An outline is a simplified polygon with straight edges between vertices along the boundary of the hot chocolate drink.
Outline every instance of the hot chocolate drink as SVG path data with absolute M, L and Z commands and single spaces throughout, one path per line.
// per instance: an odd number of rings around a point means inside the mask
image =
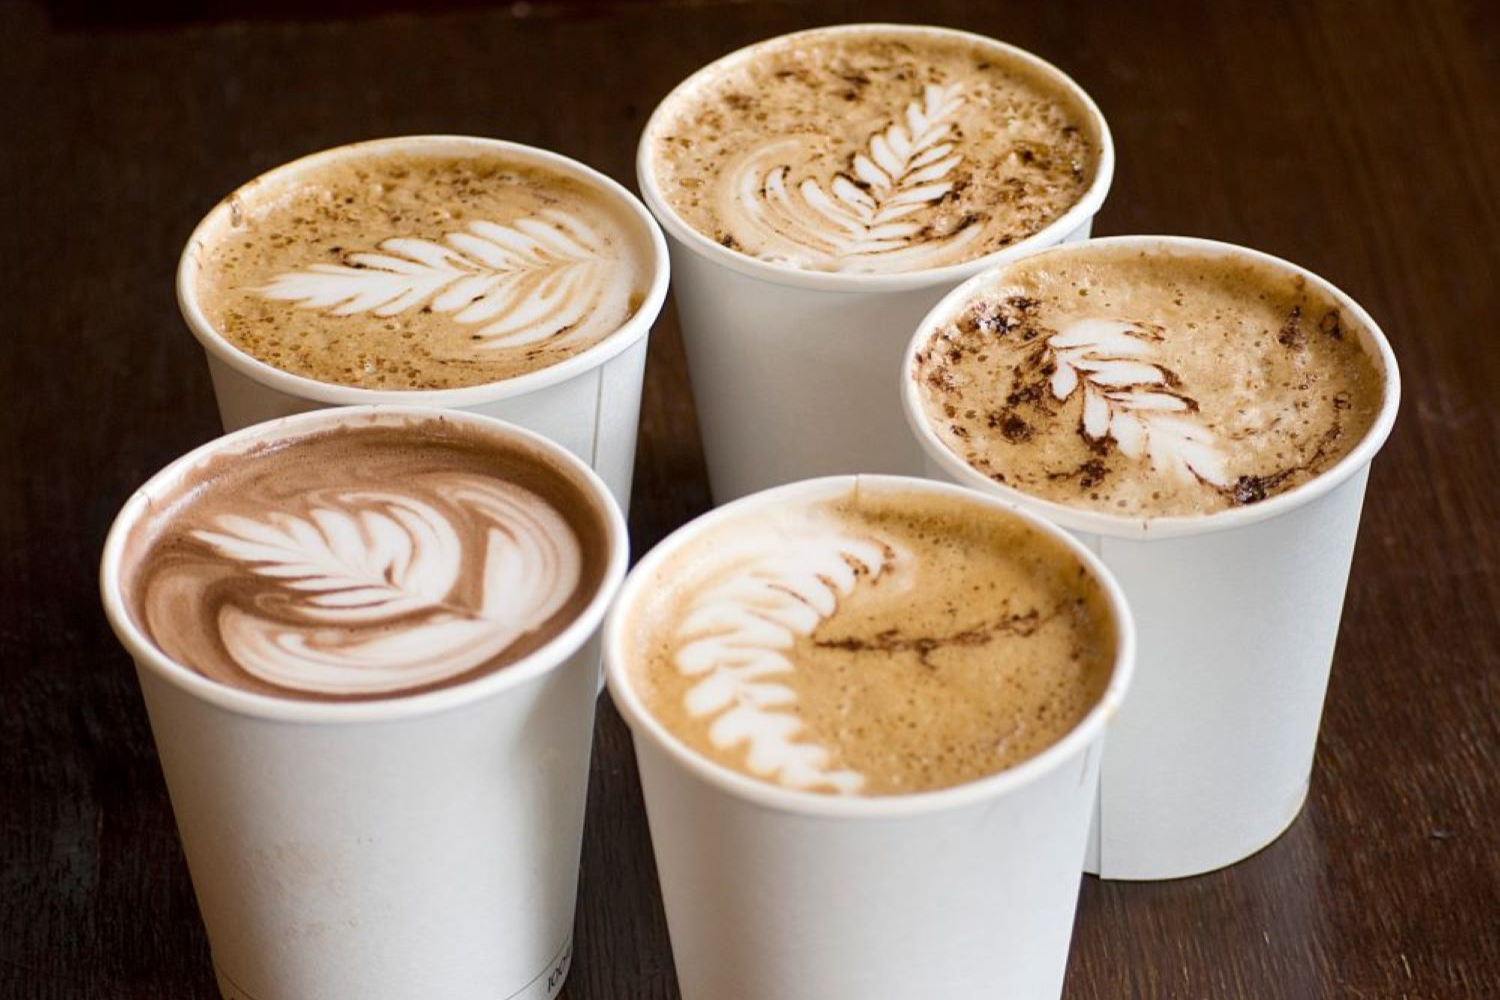
M 952 453 L 997 482 L 1045 500 L 1130 517 L 1199 515 L 1250 504 L 1306 483 L 1347 455 L 1371 427 L 1382 405 L 1383 381 L 1365 346 L 1364 332 L 1334 297 L 1289 268 L 1244 256 L 1105 243 L 1053 248 L 1008 265 L 943 322 L 923 336 L 911 373 L 927 424 Z
M 459 683 L 514 663 L 564 630 L 589 603 L 601 584 L 607 546 L 601 511 L 580 483 L 540 452 L 440 418 L 346 426 L 213 456 L 160 497 L 128 537 L 123 589 L 139 627 L 167 657 L 219 683 L 256 692 L 304 699 L 359 699 L 405 695 Z
M 1012 514 L 970 499 L 932 492 L 856 488 L 840 498 L 786 501 L 723 520 L 669 555 L 641 586 L 624 628 L 626 654 L 641 701 L 660 722 L 692 749 L 730 768 L 793 789 L 860 795 L 911 793 L 947 787 L 995 773 L 1036 755 L 1066 735 L 1103 696 L 1115 660 L 1116 634 L 1107 595 L 1065 545 Z
M 269 365 L 315 380 L 377 390 L 445 389 L 502 380 L 544 368 L 584 351 L 619 328 L 640 307 L 650 280 L 651 243 L 643 224 L 610 194 L 547 164 L 497 151 L 453 146 L 454 152 L 429 152 L 418 144 L 346 147 L 272 172 L 233 194 L 222 224 L 210 227 L 196 245 L 199 268 L 194 293 L 209 324 L 235 346 Z
M 822 29 L 773 39 L 713 64 L 682 85 L 663 103 L 647 130 L 652 169 L 665 199 L 688 225 L 734 251 L 804 269 L 853 271 L 915 271 L 953 264 L 990 254 L 1038 232 L 1078 202 L 1094 178 L 1102 145 L 1095 116 L 1072 84 L 1058 72 L 993 41 L 957 32 L 884 25 Z

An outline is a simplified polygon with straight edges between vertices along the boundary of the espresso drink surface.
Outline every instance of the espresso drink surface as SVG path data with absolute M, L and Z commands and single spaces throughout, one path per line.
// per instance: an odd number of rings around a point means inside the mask
M 602 578 L 606 540 L 597 508 L 580 487 L 538 453 L 502 445 L 447 421 L 429 420 L 406 425 L 343 428 L 208 461 L 169 495 L 159 497 L 127 542 L 125 590 L 135 619 L 163 654 L 217 682 L 260 693 L 317 700 L 389 697 L 449 686 L 504 667 L 546 643 L 571 623 L 596 593 Z
M 1081 198 L 1096 173 L 1101 143 L 1088 110 L 1057 79 L 980 40 L 893 27 L 815 32 L 773 40 L 687 83 L 667 99 L 649 135 L 654 171 L 667 201 L 689 225 L 730 249 L 767 260 L 814 270 L 914 271 L 976 259 L 1030 236 L 1062 215 Z
M 1297 276 L 1256 260 L 1179 251 L 1083 246 L 1052 249 L 1011 265 L 938 329 L 916 355 L 914 377 L 928 423 L 947 447 L 981 473 L 1023 492 L 1059 503 L 1133 517 L 1198 515 L 1250 504 L 1305 483 L 1343 458 L 1369 430 L 1382 406 L 1383 380 L 1361 344 L 1362 331 L 1334 299 Z
M 934 790 L 984 777 L 1034 756 L 1069 732 L 1100 699 L 1112 671 L 1116 640 L 1106 596 L 1078 560 L 1058 542 L 1014 517 L 966 501 L 929 494 L 856 490 L 842 498 L 764 508 L 717 525 L 657 569 L 627 625 L 634 682 L 650 712 L 691 748 L 730 768 L 788 788 L 841 794 L 882 795 Z
M 252 183 L 232 197 L 228 223 L 204 241 L 195 293 L 210 324 L 235 346 L 273 367 L 320 381 L 377 390 L 444 389 L 497 381 L 538 370 L 580 353 L 620 327 L 640 307 L 649 284 L 650 243 L 638 220 L 600 191 L 560 172 L 493 154 L 462 156 L 396 152 L 353 152 Z

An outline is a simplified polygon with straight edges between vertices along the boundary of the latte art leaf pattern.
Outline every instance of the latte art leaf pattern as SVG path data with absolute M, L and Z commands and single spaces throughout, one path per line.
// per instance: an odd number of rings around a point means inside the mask
M 847 171 L 837 174 L 826 189 L 814 179 L 795 180 L 785 165 L 766 166 L 777 158 L 784 143 L 771 143 L 741 165 L 732 188 L 769 248 L 787 244 L 783 252 L 790 259 L 811 255 L 856 267 L 879 265 L 883 267 L 912 266 L 913 260 L 939 247 L 950 250 L 980 235 L 976 226 L 934 236 L 908 217 L 946 196 L 954 186 L 947 178 L 963 158 L 954 141 L 952 117 L 964 102 L 960 86 L 928 85 L 898 120 L 871 136 L 864 150 L 852 154 Z
M 563 342 L 591 339 L 609 331 L 593 329 L 600 323 L 612 323 L 628 312 L 629 282 L 619 280 L 621 264 L 602 236 L 580 220 L 558 209 L 548 209 L 505 226 L 490 221 L 473 221 L 466 230 L 448 234 L 443 243 L 414 238 L 390 238 L 378 244 L 378 251 L 349 254 L 347 264 L 314 263 L 303 270 L 284 273 L 254 291 L 263 296 L 344 317 L 367 312 L 390 318 L 423 305 L 464 325 L 475 325 L 476 350 L 523 346 L 555 338 Z
M 786 654 L 798 636 L 807 636 L 836 612 L 841 597 L 849 594 L 862 578 L 874 579 L 891 570 L 900 555 L 881 540 L 841 534 L 827 528 L 766 547 L 740 573 L 703 591 L 691 603 L 676 635 L 675 667 L 686 677 L 700 678 L 687 693 L 686 706 L 691 717 L 712 718 L 708 738 L 722 750 L 745 744 L 749 769 L 795 789 L 828 789 L 841 794 L 856 794 L 866 781 L 859 772 L 829 768 L 830 753 L 825 747 L 795 739 L 805 724 L 787 709 L 797 700 L 793 689 L 773 679 L 796 669 Z
M 1197 402 L 1178 391 L 1170 370 L 1147 360 L 1154 344 L 1161 342 L 1162 334 L 1139 324 L 1107 319 L 1076 320 L 1046 342 L 1054 370 L 1049 384 L 1056 400 L 1065 401 L 1082 388 L 1081 429 L 1091 441 L 1113 440 L 1122 455 L 1135 459 L 1146 458 L 1155 468 L 1168 470 L 1185 479 L 1197 478 L 1221 489 L 1229 484 L 1225 455 L 1217 447 L 1213 434 L 1194 420 Z
M 484 527 L 480 552 L 468 551 L 440 505 L 393 493 L 350 491 L 321 496 L 305 517 L 274 510 L 258 519 L 241 515 L 218 516 L 213 529 L 192 532 L 220 558 L 240 566 L 267 584 L 253 600 L 227 603 L 219 610 L 218 627 L 224 649 L 240 667 L 260 679 L 285 688 L 342 695 L 404 690 L 448 680 L 483 665 L 560 610 L 578 586 L 582 559 L 576 538 L 563 518 L 535 494 L 507 483 L 456 475 L 434 488 L 443 501 L 477 517 Z M 460 585 L 468 560 L 482 560 L 482 585 L 476 602 Z
M 299 609 L 305 618 L 347 622 L 360 618 L 380 618 L 437 606 L 454 583 L 458 565 L 458 540 L 451 527 L 437 512 L 401 496 L 384 497 L 377 508 L 352 511 L 317 508 L 305 519 L 281 512 L 269 512 L 264 522 L 237 515 L 221 516 L 218 531 L 196 531 L 195 536 L 223 556 L 248 565 L 255 574 L 279 580 L 286 588 L 307 594 Z

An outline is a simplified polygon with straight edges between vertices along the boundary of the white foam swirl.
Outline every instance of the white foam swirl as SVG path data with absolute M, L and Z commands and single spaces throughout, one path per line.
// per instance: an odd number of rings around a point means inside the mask
M 481 477 L 451 475 L 424 484 L 444 503 L 458 508 L 482 525 L 483 546 L 467 547 L 439 505 L 397 492 L 348 491 L 321 497 L 305 517 L 273 511 L 260 518 L 221 514 L 210 529 L 192 533 L 221 556 L 274 586 L 250 603 L 225 603 L 218 616 L 219 636 L 228 655 L 249 674 L 284 688 L 334 695 L 368 695 L 426 686 L 456 677 L 486 663 L 561 609 L 579 585 L 582 558 L 578 540 L 562 516 L 538 496 L 515 485 Z M 469 597 L 478 578 L 477 601 Z
M 728 176 L 728 190 L 745 225 L 733 227 L 747 250 L 757 256 L 802 267 L 858 271 L 916 270 L 948 258 L 981 234 L 981 227 L 971 226 L 936 234 L 919 215 L 953 190 L 948 176 L 963 159 L 953 135 L 953 117 L 964 102 L 959 84 L 945 87 L 929 84 L 896 120 L 871 135 L 864 149 L 851 153 L 846 170 L 835 175 L 826 189 L 814 178 L 796 179 L 786 161 L 798 159 L 799 139 L 783 139 L 762 146 L 737 163 Z
M 683 675 L 699 679 L 687 692 L 684 705 L 691 717 L 713 717 L 708 736 L 717 748 L 728 751 L 744 743 L 749 770 L 796 789 L 826 788 L 844 794 L 857 793 L 866 779 L 856 771 L 830 769 L 828 748 L 796 739 L 805 724 L 792 710 L 797 694 L 790 687 L 771 679 L 797 669 L 786 654 L 799 635 L 806 636 L 837 611 L 840 597 L 849 594 L 861 578 L 889 577 L 909 559 L 881 538 L 853 534 L 835 519 L 805 511 L 777 513 L 777 520 L 763 519 L 756 530 L 743 531 L 715 552 L 714 563 L 733 568 L 691 599 L 675 635 L 674 664 Z M 890 585 L 901 585 L 898 573 Z
M 1166 369 L 1148 360 L 1152 347 L 1163 339 L 1160 332 L 1142 324 L 1102 318 L 1087 318 L 1073 321 L 1046 342 L 1055 368 L 1050 383 L 1054 398 L 1065 401 L 1081 387 L 1083 394 L 1081 429 L 1093 441 L 1113 440 L 1121 454 L 1131 459 L 1145 459 L 1155 468 L 1165 470 L 1183 479 L 1199 479 L 1222 488 L 1229 484 L 1225 457 L 1210 430 L 1194 420 L 1197 404 L 1178 389 Z
M 472 221 L 466 231 L 447 234 L 444 244 L 417 238 L 389 238 L 378 244 L 378 251 L 349 254 L 347 264 L 314 263 L 302 270 L 283 273 L 253 291 L 268 298 L 344 316 L 367 312 L 388 318 L 424 305 L 462 324 L 478 326 L 470 345 L 476 354 L 548 341 L 571 343 L 595 340 L 609 333 L 629 314 L 629 299 L 634 283 L 633 265 L 599 228 L 559 209 L 549 209 L 506 225 L 487 221 Z

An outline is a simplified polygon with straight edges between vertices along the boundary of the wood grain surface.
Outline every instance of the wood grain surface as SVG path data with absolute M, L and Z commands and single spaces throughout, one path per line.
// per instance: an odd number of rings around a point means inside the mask
M 383 134 L 453 132 L 507 137 L 574 155 L 632 186 L 634 140 L 653 104 L 695 67 L 743 43 L 802 27 L 851 20 L 920 20 L 978 30 L 1030 48 L 1065 68 L 1098 98 L 1116 133 L 1120 169 L 1096 233 L 1186 233 L 1245 243 L 1305 264 L 1354 294 L 1386 328 L 1402 366 L 1406 393 L 1396 431 L 1373 467 L 1309 804 L 1289 833 L 1254 858 L 1219 874 L 1159 884 L 1084 883 L 1067 997 L 1445 999 L 1500 997 L 1500 628 L 1500 340 L 1495 266 L 1500 149 L 1497 10 L 1492 2 L 1225 3 L 794 2 L 453 5 L 419 14 L 400 4 L 166 4 L 0 3 L 0 722 L 0 998 L 213 998 L 207 951 L 133 672 L 100 612 L 94 576 L 104 532 L 128 492 L 170 459 L 217 434 L 217 417 L 201 353 L 176 314 L 171 276 L 186 233 L 216 199 L 256 173 L 308 151 Z M 570 999 L 677 997 L 628 734 L 608 704 L 600 705 Z M 631 523 L 637 553 L 709 505 L 676 323 L 669 308 L 652 340 Z

